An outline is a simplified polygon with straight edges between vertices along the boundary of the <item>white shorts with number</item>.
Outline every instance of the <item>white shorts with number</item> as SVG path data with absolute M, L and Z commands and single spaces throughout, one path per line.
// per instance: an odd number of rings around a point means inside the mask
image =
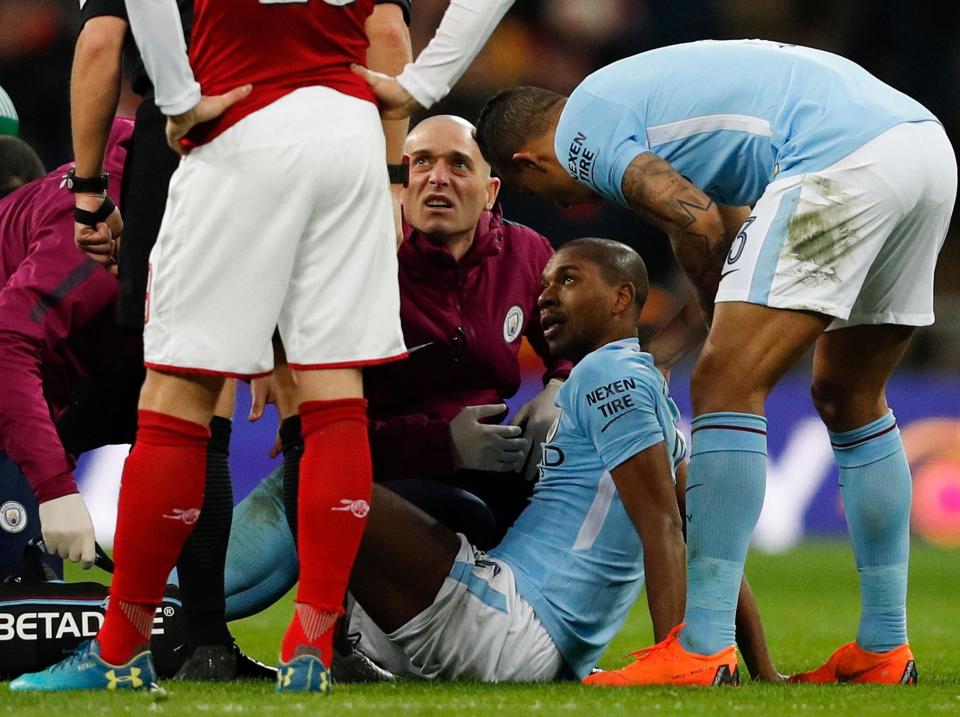
M 379 664 L 395 673 L 433 679 L 496 682 L 523 681 L 547 681 L 558 679 L 564 671 L 564 662 L 555 644 L 527 601 L 517 593 L 513 571 L 507 564 L 476 551 L 461 534 L 461 548 L 450 571 L 432 605 L 398 630 L 387 636 L 357 604 L 351 617 L 350 631 L 361 633 L 361 649 Z
M 298 89 L 248 116 L 184 158 L 171 180 L 168 202 L 156 246 L 151 253 L 144 341 L 146 362 L 149 367 L 246 376 L 269 373 L 273 366 L 272 335 L 278 325 L 289 363 L 295 368 L 337 368 L 385 361 L 405 354 L 400 324 L 396 250 L 383 134 L 375 105 L 322 86 Z
M 957 191 L 957 167 L 954 152 L 941 125 L 933 122 L 899 124 L 823 171 L 776 180 L 769 185 L 733 243 L 724 265 L 717 302 L 748 302 L 776 308 L 813 311 L 835 317 L 830 329 L 861 324 L 894 324 L 921 326 L 933 323 L 933 284 L 935 264 L 949 224 Z

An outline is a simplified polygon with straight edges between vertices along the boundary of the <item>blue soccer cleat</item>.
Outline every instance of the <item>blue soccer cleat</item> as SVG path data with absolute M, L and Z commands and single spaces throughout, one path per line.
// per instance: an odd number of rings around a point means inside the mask
M 289 662 L 280 661 L 278 666 L 276 688 L 276 692 L 317 692 L 323 694 L 329 694 L 332 689 L 332 683 L 328 670 L 317 654 L 301 652 L 299 647 Z
M 155 689 L 156 675 L 149 650 L 139 653 L 126 663 L 118 666 L 107 663 L 100 656 L 99 644 L 93 639 L 80 644 L 70 656 L 42 671 L 22 675 L 10 683 L 10 689 L 17 691 L 59 691 L 82 690 Z

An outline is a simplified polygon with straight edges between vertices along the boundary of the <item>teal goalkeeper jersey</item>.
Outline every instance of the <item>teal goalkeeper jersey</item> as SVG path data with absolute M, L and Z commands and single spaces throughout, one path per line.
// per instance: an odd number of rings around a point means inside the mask
M 570 670 L 580 679 L 588 674 L 621 626 L 641 590 L 644 576 L 642 543 L 615 489 L 610 471 L 651 446 L 666 441 L 672 472 L 685 454 L 685 443 L 677 428 L 679 413 L 650 354 L 642 352 L 636 339 L 612 342 L 589 354 L 574 369 L 558 393 L 556 405 L 563 411 L 543 446 L 539 480 L 530 503 L 491 555 L 508 563 L 515 573 L 518 592 L 530 603 L 557 646 Z
M 591 74 L 573 91 L 562 112 L 555 137 L 556 157 L 572 176 L 604 197 L 628 207 L 621 185 L 626 168 L 641 153 L 653 151 L 719 204 L 753 205 L 773 179 L 823 170 L 885 131 L 903 122 L 933 121 L 937 118 L 919 103 L 881 81 L 853 62 L 829 52 L 759 40 L 703 41 L 660 48 L 620 60 Z

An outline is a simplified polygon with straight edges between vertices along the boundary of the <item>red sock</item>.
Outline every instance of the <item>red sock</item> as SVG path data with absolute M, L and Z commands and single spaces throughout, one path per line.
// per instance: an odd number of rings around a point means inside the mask
M 301 569 L 296 613 L 284 637 L 281 650 L 281 660 L 289 662 L 298 646 L 308 647 L 318 651 L 328 667 L 332 658 L 333 625 L 342 611 L 348 580 L 366 523 L 372 489 L 372 473 L 367 424 L 366 401 L 362 399 L 306 402 L 300 406 L 304 452 L 300 465 L 298 509 L 298 550 Z
M 128 661 L 144 643 L 149 643 L 154 610 L 161 601 L 167 577 L 176 562 L 182 547 L 198 518 L 203 499 L 206 450 L 209 434 L 208 427 L 161 413 L 140 409 L 136 442 L 124 465 L 120 494 L 114 552 L 115 571 L 104 623 L 97 637 L 103 659 L 112 664 L 122 664 Z

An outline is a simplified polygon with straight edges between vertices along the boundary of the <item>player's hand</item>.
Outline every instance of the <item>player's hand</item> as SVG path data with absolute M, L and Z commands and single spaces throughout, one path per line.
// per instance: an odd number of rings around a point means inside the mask
M 257 421 L 263 416 L 266 404 L 277 405 L 277 388 L 274 373 L 269 376 L 252 379 L 250 384 L 251 398 L 251 405 L 248 417 L 249 422 Z M 282 443 L 278 431 L 273 445 L 268 454 L 271 459 L 275 458 L 282 453 Z
M 482 419 L 496 416 L 506 413 L 507 408 L 505 404 L 466 406 L 450 423 L 450 430 L 454 453 L 454 462 L 458 469 L 504 472 L 518 471 L 522 467 L 530 445 L 530 441 L 522 436 L 522 430 L 519 426 L 481 423 Z
M 115 209 L 104 222 L 99 222 L 95 228 L 85 224 L 75 222 L 75 243 L 77 247 L 93 260 L 109 268 L 116 264 L 118 255 L 120 238 L 123 228 L 123 222 L 119 209 Z M 75 207 L 93 212 L 97 211 L 105 201 L 105 196 L 100 194 L 78 193 L 75 197 Z
M 199 102 L 193 108 L 182 114 L 169 116 L 167 120 L 166 133 L 169 146 L 178 154 L 183 156 L 189 153 L 189 149 L 182 146 L 179 141 L 196 125 L 209 121 L 218 117 L 235 103 L 249 95 L 252 90 L 252 85 L 247 84 L 221 95 L 211 96 L 202 96 Z
M 357 74 L 364 78 L 370 86 L 379 104 L 380 114 L 383 119 L 393 120 L 406 119 L 421 107 L 417 101 L 397 82 L 395 78 L 382 73 L 376 72 L 357 64 L 352 64 L 351 69 Z
M 41 503 L 39 509 L 42 536 L 48 552 L 74 562 L 79 562 L 85 570 L 93 566 L 95 558 L 95 537 L 93 524 L 85 503 L 79 494 L 71 494 Z
M 510 421 L 511 425 L 519 426 L 523 431 L 523 436 L 531 442 L 530 456 L 526 464 L 525 478 L 532 482 L 536 480 L 538 475 L 538 468 L 542 453 L 542 444 L 546 439 L 547 434 L 554 422 L 560 414 L 560 409 L 554 405 L 556 395 L 563 383 L 560 379 L 551 379 L 540 393 L 522 406 Z
M 273 378 L 272 375 L 269 376 L 254 378 L 250 381 L 251 405 L 248 416 L 248 420 L 253 423 L 263 417 L 266 404 L 276 404 L 276 392 L 273 383 Z

